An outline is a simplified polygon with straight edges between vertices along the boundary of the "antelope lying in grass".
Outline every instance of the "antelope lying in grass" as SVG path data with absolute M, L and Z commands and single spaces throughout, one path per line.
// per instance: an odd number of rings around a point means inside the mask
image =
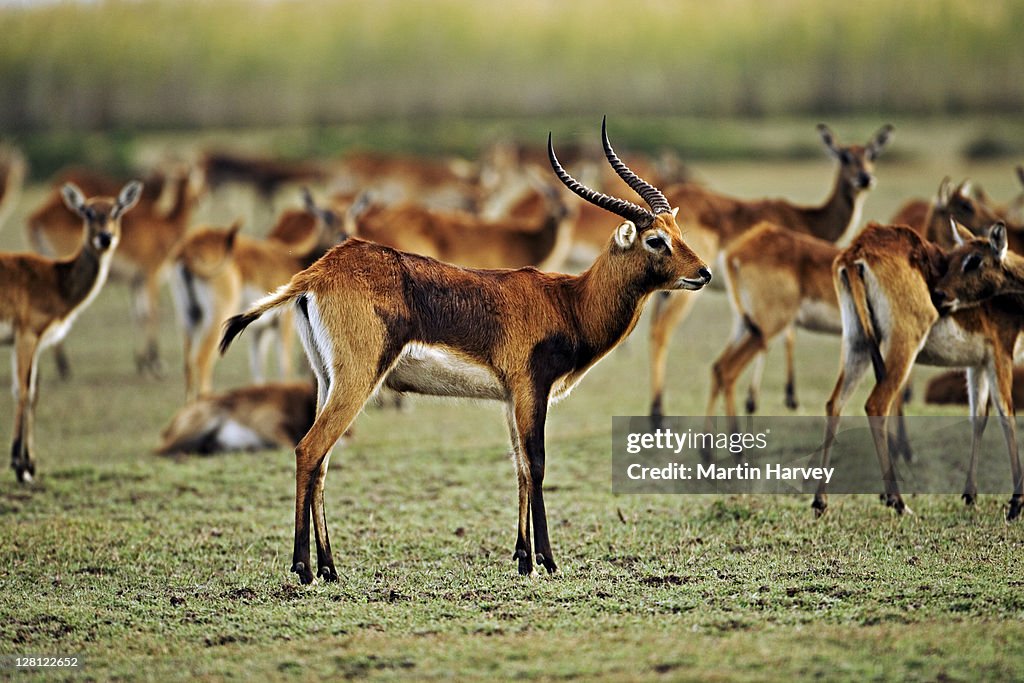
M 166 211 L 159 207 L 160 192 L 154 189 L 145 192 L 139 206 L 124 218 L 121 241 L 112 265 L 112 275 L 130 280 L 133 302 L 133 320 L 143 331 L 143 343 L 136 353 L 136 367 L 140 374 L 161 375 L 163 369 L 158 349 L 160 288 L 170 253 L 185 234 L 193 210 L 202 192 L 202 181 L 186 170 L 179 170 L 167 178 L 173 196 L 170 209 Z M 59 195 L 54 193 L 28 219 L 28 239 L 38 253 L 52 257 L 67 256 L 75 250 L 80 240 L 80 226 L 76 217 L 65 209 Z M 59 372 L 65 377 L 70 373 L 70 367 L 62 347 L 56 349 Z M 108 187 L 110 182 L 101 179 L 92 181 L 102 187 Z M 94 193 L 87 189 L 86 194 L 112 194 L 105 189 Z
M 939 405 L 970 405 L 965 373 L 959 370 L 952 370 L 937 375 L 930 379 L 926 386 L 924 397 L 925 403 Z M 1024 408 L 1024 368 L 1015 367 L 1013 371 L 1012 394 L 1014 408 Z
M 665 194 L 673 204 L 681 207 L 679 221 L 696 250 L 706 259 L 718 263 L 729 244 L 761 222 L 768 221 L 783 228 L 834 242 L 850 234 L 859 224 L 862 207 L 868 192 L 874 183 L 874 162 L 887 144 L 893 130 L 891 125 L 883 126 L 866 145 L 840 146 L 827 126 L 819 124 L 818 131 L 827 150 L 839 163 L 832 191 L 826 201 L 818 206 L 799 206 L 784 200 L 762 200 L 746 201 L 723 196 L 697 184 L 687 183 L 668 188 Z M 673 331 L 686 316 L 694 300 L 693 296 L 677 294 L 656 299 L 650 331 L 652 397 L 650 411 L 653 417 L 662 416 L 666 364 Z
M 616 156 L 602 127 L 606 158 L 622 179 L 641 195 L 650 209 L 588 189 L 569 175 L 559 164 L 548 136 L 549 160 L 559 180 L 575 193 L 624 219 L 590 269 L 577 276 L 544 273 L 531 268 L 515 270 L 466 269 L 351 237 L 277 291 L 227 323 L 221 345 L 223 352 L 240 332 L 265 315 L 294 309 L 301 340 L 318 381 L 317 421 L 296 448 L 295 538 L 292 569 L 304 584 L 315 580 L 309 556 L 310 517 L 312 513 L 320 577 L 331 582 L 337 578 L 324 512 L 324 484 L 331 450 L 379 385 L 421 394 L 499 400 L 505 404 L 519 485 L 518 532 L 514 555 L 521 575 L 534 573 L 530 536 L 531 516 L 537 561 L 549 572 L 557 570 L 550 546 L 543 494 L 545 463 L 544 429 L 549 404 L 566 396 L 592 366 L 624 339 L 635 325 L 649 296 L 659 289 L 701 290 L 711 279 L 710 271 L 682 240 L 673 210 L 661 192 L 635 175 Z
M 1013 355 L 1024 321 L 1024 308 L 1016 297 L 997 297 L 940 318 L 934 300 L 933 290 L 959 292 L 964 267 L 951 260 L 946 252 L 906 227 L 870 225 L 835 261 L 833 271 L 843 319 L 842 356 L 839 377 L 826 406 L 827 424 L 821 462 L 827 467 L 842 408 L 870 364 L 877 379 L 864 407 L 871 418 L 871 430 L 883 477 L 887 504 L 901 513 L 906 509 L 898 488 L 887 442 L 887 420 L 914 362 L 941 366 L 966 367 L 973 431 L 971 454 L 963 498 L 970 505 L 976 500 L 975 472 L 981 436 L 986 422 L 983 411 L 990 398 L 1003 428 L 1011 469 L 1013 491 L 1006 519 L 1018 518 L 1024 501 L 1024 485 L 1017 446 L 1012 397 Z M 827 507 L 824 484 L 820 485 L 812 505 L 820 515 Z M 970 240 L 972 235 L 964 229 L 959 238 Z
M 316 406 L 315 387 L 309 382 L 276 382 L 244 387 L 224 392 L 205 395 L 181 408 L 173 417 L 162 433 L 162 441 L 156 452 L 162 455 L 183 453 L 208 454 L 241 450 L 261 450 L 279 448 L 293 448 L 313 424 Z
M 190 401 L 211 390 L 220 326 L 226 319 L 260 297 L 286 283 L 297 272 L 310 265 L 338 240 L 333 215 L 317 209 L 307 191 L 304 209 L 285 211 L 265 239 L 258 239 L 239 234 L 241 222 L 237 221 L 227 230 L 206 226 L 192 231 L 174 252 L 171 282 L 173 297 L 184 332 L 186 401 Z M 286 379 L 291 375 L 292 359 L 291 316 L 286 313 L 279 319 L 268 320 L 266 324 L 257 327 L 250 354 L 251 377 L 258 383 L 264 380 L 263 368 L 269 347 L 276 341 L 280 377 Z
M 62 189 L 63 200 L 84 222 L 79 249 L 70 259 L 53 260 L 33 254 L 0 254 L 0 328 L 13 332 L 13 362 L 16 405 L 11 462 L 19 481 L 26 482 L 34 477 L 33 438 L 34 409 L 37 399 L 37 364 L 40 351 L 47 346 L 60 341 L 69 331 L 77 315 L 89 305 L 102 287 L 107 277 L 114 251 L 121 237 L 121 218 L 137 201 L 142 188 L 140 183 L 133 181 L 126 185 L 116 199 L 102 197 L 87 199 L 76 186 L 67 183 Z

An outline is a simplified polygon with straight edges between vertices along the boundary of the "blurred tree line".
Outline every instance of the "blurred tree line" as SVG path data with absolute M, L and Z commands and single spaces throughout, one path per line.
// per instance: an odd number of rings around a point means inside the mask
M 1021 111 L 1024 100 L 1024 1 L 933 0 L 834 2 L 813 0 L 615 1 L 384 0 L 296 1 L 102 0 L 95 2 L 0 5 L 0 132 L 303 125 L 433 116 L 508 117 L 616 111 L 638 115 L 761 116 L 884 112 L 918 115 Z

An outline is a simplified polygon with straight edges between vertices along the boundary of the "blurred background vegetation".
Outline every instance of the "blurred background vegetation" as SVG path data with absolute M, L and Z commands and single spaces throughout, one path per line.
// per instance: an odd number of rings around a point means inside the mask
M 402 145 L 403 151 L 461 151 L 478 143 L 479 122 L 500 119 L 513 132 L 519 120 L 537 117 L 595 117 L 608 111 L 625 121 L 671 117 L 773 119 L 781 117 L 868 116 L 939 117 L 1017 115 L 1024 104 L 1024 3 L 1019 0 L 861 0 L 855 3 L 808 0 L 632 1 L 461 0 L 289 1 L 112 0 L 76 3 L 0 3 L 0 133 L 27 147 L 37 177 L 66 158 L 89 159 L 113 168 L 125 163 L 136 135 L 146 131 L 298 127 L 305 132 L 287 146 L 293 156 L 338 152 L 371 129 L 378 147 Z M 688 140 L 690 156 L 743 153 L 747 143 L 723 133 L 708 139 L 706 126 Z M 981 136 L 969 143 L 981 155 L 1020 153 L 1019 126 L 1008 135 Z M 638 147 L 662 144 L 666 126 L 639 126 L 618 135 Z M 436 121 L 445 121 L 443 140 L 436 139 Z

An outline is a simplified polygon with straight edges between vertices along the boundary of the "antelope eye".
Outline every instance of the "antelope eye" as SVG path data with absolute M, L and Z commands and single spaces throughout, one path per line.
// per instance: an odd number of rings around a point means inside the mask
M 840 153 L 839 157 L 842 164 L 849 164 L 853 162 L 853 158 L 849 151 L 843 149 Z
M 981 264 L 981 257 L 976 254 L 970 254 L 964 261 L 962 267 L 962 272 L 966 273 L 978 269 Z
M 650 249 L 658 251 L 665 251 L 668 247 L 667 242 L 660 236 L 653 236 L 646 239 L 645 243 Z

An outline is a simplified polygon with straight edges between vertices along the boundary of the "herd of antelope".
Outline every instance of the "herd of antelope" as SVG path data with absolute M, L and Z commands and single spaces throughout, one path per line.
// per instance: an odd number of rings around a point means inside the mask
M 1015 520 L 1024 505 L 1024 483 L 1015 434 L 1014 354 L 1024 323 L 1024 194 L 1000 207 L 973 185 L 943 179 L 933 200 L 910 199 L 888 224 L 860 224 L 864 203 L 875 182 L 874 166 L 894 133 L 886 124 L 864 144 L 841 145 L 828 126 L 818 125 L 819 137 L 837 165 L 832 191 L 819 206 L 801 206 L 782 200 L 739 200 L 688 179 L 677 164 L 639 158 L 628 167 L 615 152 L 602 122 L 601 143 L 606 163 L 595 164 L 574 148 L 566 159 L 585 183 L 565 171 L 549 134 L 546 157 L 538 163 L 529 150 L 499 145 L 477 163 L 354 153 L 337 164 L 285 162 L 209 151 L 193 166 L 173 165 L 140 181 L 119 182 L 87 169 L 68 169 L 26 221 L 26 237 L 35 253 L 0 255 L 0 330 L 13 344 L 15 415 L 11 463 L 19 482 L 31 481 L 36 472 L 32 438 L 40 352 L 52 345 L 61 377 L 73 371 L 61 341 L 110 275 L 130 282 L 141 340 L 135 356 L 139 373 L 164 375 L 158 343 L 160 288 L 169 282 L 184 349 L 184 404 L 164 430 L 158 454 L 294 447 L 296 459 L 295 531 L 292 568 L 303 583 L 337 580 L 324 509 L 324 487 L 330 455 L 369 400 L 379 391 L 494 400 L 504 403 L 519 491 L 515 559 L 521 574 L 556 570 L 544 506 L 545 426 L 549 405 L 567 396 L 589 370 L 629 335 L 653 297 L 650 335 L 651 417 L 664 414 L 668 349 L 674 330 L 690 311 L 697 292 L 712 284 L 727 290 L 734 331 L 711 369 L 706 415 L 715 415 L 720 397 L 731 429 L 738 430 L 735 386 L 746 367 L 755 363 L 745 411 L 755 412 L 768 343 L 785 333 L 787 406 L 797 408 L 794 343 L 797 327 L 841 336 L 839 375 L 825 409 L 823 463 L 827 465 L 843 407 L 870 366 L 875 382 L 866 404 L 888 504 L 902 514 L 906 509 L 896 483 L 893 456 L 910 453 L 903 427 L 891 437 L 887 419 L 902 416 L 904 392 L 914 363 L 964 368 L 946 392 L 968 403 L 974 432 L 963 499 L 973 504 L 980 438 L 991 406 L 998 415 L 1010 461 L 1013 492 L 1006 518 Z M 281 189 L 303 186 L 301 206 L 281 211 L 263 238 L 246 234 L 242 218 L 228 225 L 196 224 L 197 204 L 216 201 L 220 185 L 243 182 L 271 208 Z M 247 329 L 253 386 L 214 392 L 215 361 Z M 24 159 L 10 149 L 0 155 L 0 222 L 9 214 L 25 177 Z M 292 333 L 297 332 L 316 383 L 293 378 Z M 281 381 L 267 382 L 266 364 L 273 350 Z M 817 515 L 828 507 L 823 487 L 812 501 Z M 610 182 L 624 180 L 629 199 L 616 197 Z M 317 550 L 316 573 L 310 559 L 310 532 Z M 941 377 L 929 395 L 951 382 Z

